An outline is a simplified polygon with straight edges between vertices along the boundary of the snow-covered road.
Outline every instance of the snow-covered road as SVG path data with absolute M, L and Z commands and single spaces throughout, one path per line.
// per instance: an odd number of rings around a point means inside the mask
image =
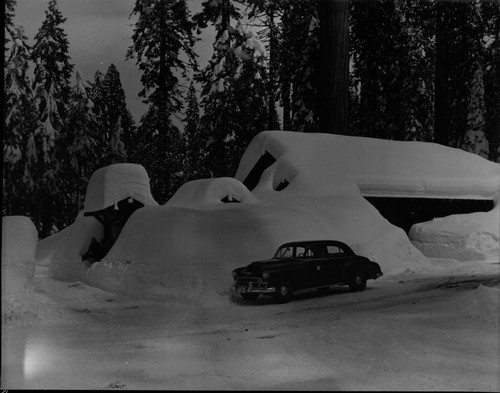
M 36 296 L 47 307 L 59 307 L 62 313 L 57 324 L 43 319 L 35 326 L 2 326 L 2 388 L 69 389 L 117 388 L 130 389 L 245 389 L 332 390 L 464 390 L 499 391 L 499 366 L 498 321 L 486 318 L 478 301 L 478 285 L 499 287 L 499 264 L 482 261 L 462 269 L 448 269 L 425 275 L 401 275 L 370 281 L 366 291 L 355 294 L 340 286 L 326 294 L 303 295 L 284 305 L 274 304 L 271 298 L 263 298 L 255 303 L 247 303 L 228 295 L 226 304 L 212 308 L 193 304 L 164 304 L 128 299 L 77 283 L 58 283 L 44 276 L 44 270 L 38 267 L 35 282 Z

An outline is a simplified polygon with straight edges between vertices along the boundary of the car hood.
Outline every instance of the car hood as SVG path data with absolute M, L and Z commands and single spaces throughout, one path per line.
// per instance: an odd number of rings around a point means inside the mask
M 281 267 L 286 264 L 288 267 L 295 262 L 300 262 L 295 259 L 287 259 L 286 261 L 279 259 L 272 258 L 272 259 L 263 260 L 259 261 L 255 261 L 249 264 L 245 269 L 245 271 L 250 272 L 255 272 L 265 270 L 270 270 Z

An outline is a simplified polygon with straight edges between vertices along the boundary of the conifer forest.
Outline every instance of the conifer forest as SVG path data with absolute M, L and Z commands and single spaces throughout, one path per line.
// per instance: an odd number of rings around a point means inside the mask
M 315 0 L 200 0 L 201 12 L 191 12 L 188 0 L 136 0 L 129 16 L 135 23 L 125 58 L 139 69 L 142 88 L 138 95 L 148 109 L 136 120 L 127 106 L 119 69 L 112 63 L 106 71 L 83 77 L 69 55 L 70 44 L 65 29 L 66 20 L 56 0 L 50 0 L 35 37 L 27 37 L 22 26 L 13 23 L 18 0 L 6 0 L 4 19 L 3 188 L 2 215 L 29 215 L 43 238 L 68 226 L 82 209 L 87 185 L 94 171 L 109 164 L 127 162 L 142 164 L 149 174 L 153 197 L 163 205 L 183 183 L 200 178 L 234 176 L 241 156 L 252 138 L 263 130 L 334 133 L 394 140 L 434 142 L 468 151 L 500 163 L 500 1 L 494 0 Z M 203 29 L 216 30 L 208 65 L 200 66 L 195 46 Z

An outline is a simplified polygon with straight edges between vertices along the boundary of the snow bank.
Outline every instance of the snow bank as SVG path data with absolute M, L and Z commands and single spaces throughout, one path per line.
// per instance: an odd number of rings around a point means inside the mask
M 498 326 L 500 306 L 500 286 L 489 287 L 491 286 L 478 285 L 480 286 L 464 299 L 461 306 L 465 313 Z
M 35 271 L 35 251 L 37 247 L 38 235 L 36 228 L 28 217 L 20 216 L 8 216 L 2 218 L 2 325 L 10 326 L 33 325 L 43 325 L 57 323 L 68 320 L 71 312 L 61 309 L 60 305 L 39 291 L 34 285 Z M 55 235 L 54 239 L 61 241 L 63 237 Z
M 85 276 L 86 268 L 81 259 L 83 254 L 88 250 L 92 237 L 100 240 L 103 236 L 103 226 L 93 217 L 84 217 L 81 211 L 73 224 L 63 230 L 61 234 L 55 234 L 61 236 L 55 242 L 51 237 L 41 240 L 37 248 L 37 257 L 45 255 L 47 259 L 50 258 L 49 273 L 54 279 L 67 281 L 78 280 Z M 42 264 L 41 260 L 37 259 L 37 264 Z
M 154 206 L 158 205 L 151 195 L 149 183 L 149 178 L 145 169 L 141 165 L 128 163 L 120 163 L 111 165 L 98 169 L 92 176 L 89 182 L 85 199 L 84 208 L 85 212 L 97 211 L 115 205 L 120 201 L 126 198 L 131 197 L 142 203 L 146 206 Z
M 7 216 L 2 218 L 2 269 L 1 273 L 2 285 L 2 324 L 19 324 L 31 319 L 36 318 L 36 308 L 34 305 L 34 291 L 33 282 L 35 270 L 35 251 L 38 238 L 38 233 L 33 223 L 28 217 L 20 216 Z
M 500 165 L 471 153 L 433 143 L 394 141 L 371 138 L 347 136 L 331 134 L 316 134 L 279 131 L 265 131 L 256 136 L 244 153 L 235 177 L 242 182 L 260 157 L 267 151 L 278 159 L 285 151 L 300 160 L 305 157 L 314 157 L 317 170 L 326 175 L 323 181 L 328 182 L 328 174 L 341 172 L 358 185 L 363 196 L 450 198 L 459 199 L 493 199 L 498 195 L 500 182 Z
M 458 260 L 500 260 L 500 208 L 498 204 L 490 212 L 480 212 L 465 214 L 453 215 L 441 218 L 436 218 L 430 221 L 413 225 L 409 233 L 410 240 L 425 256 L 436 258 L 450 258 Z
M 2 218 L 2 300 L 10 303 L 32 293 L 33 289 L 33 280 L 35 268 L 35 251 L 38 239 L 38 233 L 33 223 L 28 217 L 20 216 L 7 216 Z

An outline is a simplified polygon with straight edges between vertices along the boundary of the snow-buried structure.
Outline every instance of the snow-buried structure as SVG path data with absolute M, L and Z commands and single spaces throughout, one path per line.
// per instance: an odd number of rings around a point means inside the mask
M 454 214 L 491 210 L 498 195 L 500 186 L 500 166 L 474 154 L 433 143 L 396 141 L 362 137 L 357 137 L 329 134 L 308 134 L 292 132 L 268 131 L 259 134 L 246 149 L 235 177 L 241 181 L 251 190 L 256 187 L 263 172 L 284 155 L 295 157 L 291 164 L 301 166 L 303 162 L 313 160 L 312 166 L 322 180 L 327 183 L 331 172 L 341 172 L 359 187 L 361 194 L 371 203 L 392 223 L 408 231 L 412 224 Z M 293 179 L 293 171 L 274 175 L 273 188 L 277 191 L 284 189 Z
M 343 136 L 269 131 L 260 134 L 253 140 L 242 158 L 235 178 L 202 179 L 185 183 L 166 204 L 158 206 L 150 196 L 149 183 L 144 170 L 132 169 L 135 174 L 141 173 L 141 181 L 125 180 L 119 197 L 106 195 L 119 187 L 107 187 L 108 180 L 101 183 L 102 187 L 89 186 L 85 204 L 88 209 L 87 199 L 117 202 L 131 196 L 129 188 L 139 191 L 136 199 L 145 205 L 132 213 L 113 246 L 104 258 L 88 267 L 81 260 L 92 236 L 102 236 L 102 226 L 93 218 L 80 213 L 74 224 L 53 237 L 40 241 L 37 253 L 39 262 L 50 262 L 52 276 L 61 279 L 78 279 L 106 290 L 149 299 L 168 299 L 184 302 L 199 301 L 212 303 L 226 301 L 232 280 L 231 270 L 257 259 L 269 258 L 280 244 L 292 240 L 334 239 L 346 242 L 358 253 L 377 261 L 386 275 L 406 270 L 422 270 L 429 262 L 412 244 L 403 230 L 387 221 L 362 195 L 368 190 L 395 194 L 420 189 L 422 195 L 449 195 L 450 191 L 468 198 L 472 193 L 486 197 L 495 194 L 490 182 L 498 180 L 497 175 L 481 161 L 473 165 L 481 168 L 464 168 L 461 176 L 446 175 L 443 169 L 441 182 L 428 160 L 419 159 L 427 144 L 395 142 Z M 409 170 L 420 165 L 423 171 L 419 178 L 413 177 Z M 441 164 L 455 169 L 460 160 L 450 166 L 444 158 Z M 487 168 L 480 178 L 476 176 L 480 170 Z M 464 180 L 471 180 L 469 187 L 462 184 Z M 105 209 L 108 202 L 98 206 Z

